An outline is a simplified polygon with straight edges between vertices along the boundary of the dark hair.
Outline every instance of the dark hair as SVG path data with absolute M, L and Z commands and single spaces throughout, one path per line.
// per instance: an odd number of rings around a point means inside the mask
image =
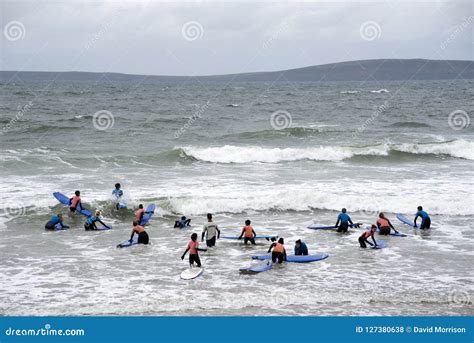
M 142 209 L 143 208 L 143 204 L 139 204 L 139 208 Z
M 210 220 L 212 219 L 212 214 L 210 213 L 207 214 L 207 219 Z
M 373 224 L 371 225 L 371 229 L 375 229 L 373 228 L 377 229 L 377 226 Z
M 181 219 L 182 220 L 186 220 L 186 216 L 182 216 Z
M 385 214 L 381 212 L 380 214 L 379 212 L 379 218 L 385 218 L 384 215 Z
M 135 226 L 139 224 L 137 220 L 133 220 L 133 226 Z
M 418 206 L 417 208 L 419 211 L 423 210 L 422 206 Z
M 246 220 L 245 223 L 245 225 L 250 225 L 251 223 L 251 221 L 250 220 Z
M 278 241 L 278 243 L 283 244 L 284 244 L 284 239 L 282 238 L 281 237 Z
M 347 209 L 346 208 L 342 208 L 341 212 L 342 211 L 344 213 L 346 213 Z
M 80 191 L 78 190 L 76 190 L 75 193 L 76 196 L 79 196 L 80 195 Z
M 120 188 L 121 186 L 121 184 L 120 183 L 116 183 L 115 186 L 116 188 Z
M 193 233 L 191 236 L 191 240 L 195 241 L 197 238 L 198 237 L 197 233 Z
M 276 239 L 275 237 L 271 237 L 270 239 L 273 243 L 274 241 L 275 243 Z
M 301 243 L 301 239 L 300 239 L 296 240 L 295 244 L 296 243 L 300 244 Z

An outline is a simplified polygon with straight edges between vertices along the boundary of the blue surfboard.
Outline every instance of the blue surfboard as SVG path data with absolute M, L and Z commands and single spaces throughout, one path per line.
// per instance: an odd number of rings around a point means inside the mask
M 268 240 L 272 238 L 278 238 L 278 235 L 270 235 L 268 236 L 257 236 L 253 238 L 258 239 L 264 239 Z M 239 236 L 223 236 L 219 238 L 227 239 L 238 240 L 239 238 Z M 243 240 L 243 237 L 242 238 Z
M 253 266 L 246 268 L 242 268 L 238 269 L 242 272 L 244 272 L 259 273 L 264 272 L 269 270 L 272 269 L 272 263 L 268 262 L 265 264 L 261 264 Z
M 116 205 L 117 210 L 120 209 L 126 209 L 127 207 L 126 203 L 124 202 L 118 202 Z
M 377 246 L 372 246 L 371 249 L 382 249 L 387 247 L 388 246 L 385 240 L 376 240 L 377 244 Z
M 399 212 L 396 216 L 401 222 L 412 227 L 412 228 L 419 228 L 418 224 L 416 227 L 414 226 L 414 222 L 413 220 L 409 220 L 407 217 L 400 213 Z
M 143 226 L 148 224 L 154 213 L 156 207 L 155 204 L 149 204 L 141 221 L 140 224 L 141 225 Z
M 407 235 L 401 232 L 398 232 L 398 233 L 391 230 L 389 234 L 390 236 L 401 237 L 407 237 Z M 366 227 L 367 231 L 368 230 L 372 229 L 370 227 Z M 378 229 L 377 228 L 376 233 L 379 233 L 380 230 Z
M 130 247 L 130 246 L 138 244 L 138 236 L 136 233 L 133 238 L 133 240 L 129 240 L 131 239 L 121 242 L 123 243 L 118 244 L 117 247 L 118 248 Z
M 63 194 L 59 192 L 54 192 L 53 195 L 59 202 L 65 205 L 70 206 L 69 200 L 70 198 Z M 92 214 L 89 210 L 85 209 L 77 208 L 76 211 L 77 212 L 87 217 L 90 217 Z
M 323 260 L 329 257 L 329 255 L 325 254 L 316 254 L 314 255 L 288 255 L 287 258 L 286 262 L 301 263 L 305 263 L 318 261 Z M 271 259 L 271 255 L 255 255 L 257 256 L 252 256 L 252 259 L 263 260 L 269 260 Z
M 112 229 L 112 225 L 108 225 L 108 227 L 102 226 L 98 226 L 96 230 L 92 230 L 95 231 L 101 231 L 108 230 Z
M 324 230 L 337 229 L 337 227 L 333 225 L 331 226 L 321 226 L 316 224 L 312 224 L 307 227 L 308 229 L 319 230 Z M 358 227 L 361 225 L 357 223 L 356 224 L 352 224 L 348 226 L 352 228 Z

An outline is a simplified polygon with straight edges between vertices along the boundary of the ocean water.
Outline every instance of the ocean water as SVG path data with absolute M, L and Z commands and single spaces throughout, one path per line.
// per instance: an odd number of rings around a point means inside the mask
M 150 84 L 67 82 L 36 83 L 17 80 L 0 84 L 0 234 L 0 315 L 473 315 L 474 283 L 472 268 L 474 257 L 474 139 L 473 118 L 474 81 L 291 83 L 216 83 Z M 200 234 L 206 213 L 212 212 L 224 235 L 238 234 L 246 218 L 251 220 L 257 234 L 276 234 L 285 238 L 287 250 L 292 252 L 295 239 L 301 238 L 308 244 L 310 253 L 328 253 L 330 258 L 316 263 L 282 265 L 257 275 L 241 275 L 238 269 L 254 263 L 249 256 L 266 252 L 269 243 L 264 241 L 253 247 L 234 241 L 219 240 L 216 247 L 201 255 L 206 272 L 194 281 L 181 281 L 179 275 L 188 265 L 180 259 L 192 231 Z M 306 229 L 309 224 L 332 225 L 341 207 L 346 207 L 353 220 L 370 225 L 382 210 L 408 238 L 387 237 L 388 247 L 378 251 L 358 248 L 359 228 L 347 234 Z M 84 232 L 83 217 L 72 215 L 51 196 L 55 190 L 69 195 L 79 188 L 87 208 L 103 210 L 104 220 L 114 228 L 104 232 Z M 147 229 L 152 245 L 118 249 L 114 246 L 130 236 L 133 209 L 140 203 L 156 203 L 159 208 Z M 433 230 L 421 233 L 400 223 L 394 216 L 401 211 L 411 218 L 420 204 L 431 214 Z M 71 229 L 61 232 L 45 232 L 44 225 L 51 214 L 62 210 Z M 110 198 L 114 183 L 121 182 L 130 209 L 116 212 Z M 192 218 L 193 228 L 185 230 L 172 229 L 173 221 L 182 214 Z

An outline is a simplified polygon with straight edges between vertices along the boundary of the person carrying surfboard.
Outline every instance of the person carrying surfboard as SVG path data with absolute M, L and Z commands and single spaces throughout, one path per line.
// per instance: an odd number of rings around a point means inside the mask
M 424 211 L 422 206 L 418 206 L 417 209 L 418 210 L 415 216 L 414 221 L 414 227 L 417 227 L 417 218 L 420 217 L 422 218 L 422 221 L 420 225 L 420 229 L 422 230 L 426 229 L 430 229 L 431 221 L 431 220 L 427 212 Z
M 278 242 L 276 242 L 272 243 L 268 250 L 269 254 L 272 250 L 272 262 L 274 263 L 278 262 L 280 264 L 284 261 L 286 261 L 286 257 L 287 257 L 286 251 L 284 247 L 284 240 L 283 238 L 279 238 Z
M 197 240 L 198 236 L 196 232 L 191 235 L 191 240 L 189 241 L 185 251 L 181 257 L 182 260 L 184 260 L 186 254 L 189 250 L 189 263 L 191 268 L 196 262 L 197 267 L 201 268 L 201 263 L 198 252 L 201 251 L 207 251 L 207 249 L 205 249 L 199 248 L 199 243 Z
M 382 235 L 388 235 L 390 234 L 390 230 L 392 229 L 397 233 L 399 232 L 394 228 L 392 224 L 384 215 L 384 213 L 379 213 L 379 218 L 376 223 L 379 230 L 379 234 Z
M 136 220 L 134 220 L 133 223 L 132 233 L 131 234 L 130 241 L 132 241 L 135 233 L 138 234 L 138 244 L 145 244 L 145 245 L 149 244 L 149 237 L 143 226 L 139 225 L 139 222 Z
M 298 256 L 301 255 L 308 255 L 308 249 L 306 244 L 299 239 L 295 242 L 294 254 Z
M 346 208 L 342 208 L 341 213 L 338 215 L 337 220 L 335 227 L 337 228 L 337 232 L 347 232 L 350 224 L 350 226 L 354 226 L 354 224 L 351 219 L 349 215 L 345 212 L 347 212 Z
M 97 230 L 96 222 L 97 223 L 98 222 L 108 229 L 110 229 L 110 227 L 105 224 L 101 219 L 101 214 L 100 210 L 96 210 L 95 215 L 87 218 L 84 224 L 84 227 L 86 231 Z
M 251 244 L 256 245 L 255 240 L 256 234 L 252 226 L 251 227 L 251 222 L 250 220 L 246 220 L 245 222 L 245 226 L 244 226 L 240 235 L 238 239 L 240 240 L 244 235 L 244 244 L 247 244 L 250 240 Z
M 376 225 L 372 225 L 371 228 L 363 232 L 361 236 L 360 236 L 358 240 L 361 248 L 367 248 L 367 245 L 365 244 L 368 244 L 372 246 L 377 246 L 377 243 L 374 237 L 374 235 L 377 229 L 377 227 Z M 373 243 L 369 242 L 367 238 L 371 237 L 373 241 Z
M 212 219 L 212 214 L 208 212 L 207 217 L 208 222 L 203 226 L 201 241 L 201 242 L 204 241 L 204 238 L 207 233 L 206 239 L 206 243 L 207 247 L 211 247 L 215 246 L 216 242 L 216 234 L 218 240 L 220 237 L 220 231 L 217 224 L 214 223 Z
M 184 228 L 191 225 L 190 224 L 191 219 L 187 219 L 186 216 L 182 216 L 180 220 L 176 220 L 174 226 L 174 228 Z
M 45 229 L 48 230 L 55 230 L 58 228 L 62 229 L 66 229 L 70 227 L 68 226 L 63 224 L 63 217 L 61 213 L 58 213 L 58 214 L 51 216 L 50 220 L 45 224 Z
M 69 199 L 70 211 L 74 213 L 78 207 L 80 209 L 85 209 L 82 205 L 81 201 L 80 192 L 81 191 L 77 190 L 76 189 L 75 194 L 72 198 Z

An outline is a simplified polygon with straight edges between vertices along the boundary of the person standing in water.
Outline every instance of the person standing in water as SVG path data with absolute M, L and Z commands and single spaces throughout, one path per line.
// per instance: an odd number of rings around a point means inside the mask
M 345 212 L 347 212 L 346 208 L 342 208 L 341 212 L 338 216 L 335 226 L 337 228 L 337 232 L 347 232 L 350 224 L 350 226 L 353 226 L 354 224 L 351 219 L 349 215 Z
M 77 209 L 82 210 L 80 209 L 84 209 L 81 202 L 80 191 L 76 189 L 75 194 L 72 198 L 69 199 L 70 210 L 72 213 L 76 212 Z
M 70 227 L 68 226 L 63 224 L 63 217 L 61 213 L 58 213 L 58 214 L 51 216 L 50 220 L 45 224 L 45 229 L 47 230 L 66 229 Z
M 426 229 L 430 229 L 431 221 L 431 220 L 428 214 L 424 211 L 422 206 L 418 206 L 417 209 L 418 210 L 415 216 L 414 221 L 414 227 L 417 227 L 417 218 L 420 217 L 422 218 L 422 221 L 420 225 L 420 229 L 422 230 Z
M 143 226 L 139 225 L 139 222 L 136 220 L 134 220 L 133 223 L 132 233 L 131 234 L 130 241 L 132 241 L 135 233 L 138 234 L 138 241 L 136 241 L 140 244 L 145 244 L 145 245 L 149 244 L 149 237 Z
M 278 262 L 280 264 L 284 261 L 286 261 L 287 256 L 286 251 L 284 247 L 284 240 L 285 239 L 281 238 L 276 243 L 272 243 L 268 250 L 269 254 L 272 250 L 272 262 L 274 263 Z
M 181 257 L 182 260 L 184 260 L 186 254 L 189 250 L 189 263 L 191 268 L 196 262 L 197 267 L 201 268 L 201 263 L 198 252 L 201 251 L 207 251 L 207 249 L 203 249 L 199 248 L 199 242 L 197 241 L 198 235 L 194 232 L 191 236 L 191 240 L 189 241 L 185 251 Z
M 308 249 L 306 244 L 299 239 L 295 242 L 294 254 L 298 256 L 299 255 L 308 255 Z
M 203 226 L 201 241 L 204 241 L 204 238 L 207 233 L 206 239 L 206 243 L 207 247 L 214 247 L 216 243 L 216 233 L 217 235 L 217 239 L 221 238 L 220 237 L 220 231 L 217 224 L 214 223 L 212 219 L 212 214 L 208 212 L 207 217 L 208 222 Z
M 363 232 L 361 236 L 359 238 L 359 243 L 361 248 L 367 248 L 367 245 L 365 244 L 368 244 L 372 246 L 377 246 L 376 239 L 375 241 L 374 235 L 377 229 L 377 227 L 376 225 L 372 225 L 371 228 Z M 373 241 L 373 243 L 369 242 L 367 238 L 371 237 Z
M 244 226 L 240 235 L 238 239 L 240 240 L 244 235 L 244 244 L 246 244 L 250 241 L 254 246 L 256 244 L 255 241 L 256 234 L 253 228 L 250 224 L 251 224 L 251 221 L 250 220 L 246 220 L 245 222 L 245 226 Z
M 394 228 L 392 224 L 384 215 L 384 213 L 379 213 L 379 218 L 376 223 L 379 230 L 379 234 L 382 235 L 388 235 L 390 234 L 390 230 L 392 229 L 397 233 L 399 232 Z
M 96 222 L 97 223 L 98 222 L 108 229 L 110 229 L 109 225 L 108 227 L 104 222 L 102 222 L 101 214 L 100 210 L 96 210 L 95 215 L 87 218 L 84 224 L 84 227 L 86 231 L 97 230 Z
M 119 202 L 123 196 L 123 191 L 121 188 L 121 184 L 116 182 L 115 187 L 112 192 L 112 195 L 117 202 L 116 204 L 116 208 L 118 211 L 119 207 Z
M 139 204 L 139 208 L 138 209 L 135 213 L 135 219 L 138 223 L 142 223 L 141 222 L 145 213 L 145 209 L 143 208 L 143 204 Z

